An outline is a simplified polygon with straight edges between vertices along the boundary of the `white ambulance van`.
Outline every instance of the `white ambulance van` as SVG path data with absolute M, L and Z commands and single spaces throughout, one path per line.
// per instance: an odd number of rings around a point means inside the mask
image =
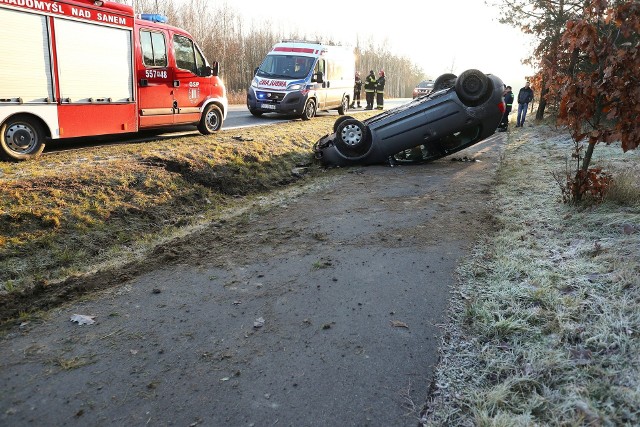
M 276 113 L 297 115 L 308 121 L 320 110 L 337 109 L 340 115 L 346 114 L 353 92 L 355 69 L 355 57 L 353 49 L 340 46 L 325 45 L 317 42 L 286 40 L 275 45 L 257 69 L 247 93 L 247 107 L 253 116 L 260 116 L 264 113 Z
M 42 152 L 47 141 L 66 138 L 136 132 L 140 130 L 178 125 L 196 125 L 204 135 L 219 131 L 227 112 L 227 99 L 223 82 L 218 76 L 218 63 L 210 65 L 191 36 L 183 30 L 166 24 L 166 17 L 159 15 L 135 15 L 132 6 L 100 0 L 0 0 L 0 55 L 2 62 L 0 69 L 0 157 L 10 160 L 22 160 L 36 157 Z

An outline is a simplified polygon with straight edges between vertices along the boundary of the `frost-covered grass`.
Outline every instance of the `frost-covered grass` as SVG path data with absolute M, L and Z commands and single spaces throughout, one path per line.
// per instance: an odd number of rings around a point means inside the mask
M 564 169 L 573 144 L 567 133 L 540 125 L 512 130 L 498 177 L 493 199 L 496 231 L 479 242 L 471 259 L 459 268 L 459 287 L 455 290 L 441 347 L 441 362 L 436 370 L 433 392 L 424 410 L 423 425 L 515 426 L 578 425 L 640 425 L 640 196 L 639 152 L 623 153 L 619 146 L 597 146 L 592 164 L 611 171 L 617 186 L 602 205 L 562 205 L 560 190 L 551 173 Z

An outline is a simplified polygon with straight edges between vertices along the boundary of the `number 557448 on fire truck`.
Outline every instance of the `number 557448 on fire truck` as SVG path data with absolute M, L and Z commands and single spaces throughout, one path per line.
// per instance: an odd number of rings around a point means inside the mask
M 0 0 L 0 57 L 3 63 L 0 69 L 0 157 L 10 160 L 25 160 L 41 154 L 47 141 L 75 137 L 136 132 L 140 130 L 187 124 L 196 125 L 201 133 L 210 134 L 219 130 L 227 114 L 228 102 L 217 62 L 209 63 L 189 33 L 166 24 L 166 17 L 154 14 L 135 15 L 131 6 L 99 0 Z

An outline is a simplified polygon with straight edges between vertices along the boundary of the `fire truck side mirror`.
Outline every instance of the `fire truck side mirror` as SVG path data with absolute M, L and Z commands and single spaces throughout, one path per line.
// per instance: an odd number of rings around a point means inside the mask
M 219 67 L 220 69 L 219 63 L 218 61 L 214 61 L 211 67 L 209 67 L 210 74 L 208 75 L 214 76 L 218 76 L 219 74 Z

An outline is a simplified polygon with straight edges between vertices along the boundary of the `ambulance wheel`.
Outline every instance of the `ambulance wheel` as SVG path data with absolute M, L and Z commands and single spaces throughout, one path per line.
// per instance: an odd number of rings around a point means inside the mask
M 45 148 L 45 131 L 43 125 L 38 119 L 24 115 L 19 115 L 11 118 L 4 122 L 0 128 L 0 157 L 9 160 L 25 160 L 38 157 Z
M 258 110 L 251 109 L 249 110 L 252 115 L 256 117 L 261 117 L 263 114 L 263 112 Z
M 456 81 L 455 86 L 456 93 L 461 102 L 467 106 L 477 106 L 489 99 L 493 91 L 493 85 L 490 79 L 485 74 L 478 70 L 474 69 L 470 69 L 463 72 Z
M 202 134 L 206 135 L 214 133 L 218 131 L 221 127 L 223 122 L 223 118 L 222 113 L 220 109 L 217 105 L 213 104 L 209 104 L 205 109 L 203 113 L 200 121 L 198 125 L 198 129 Z
M 441 90 L 450 88 L 454 86 L 457 76 L 454 74 L 448 73 L 440 76 L 435 80 L 432 92 L 436 92 Z
M 316 104 L 314 99 L 309 99 L 305 105 L 304 110 L 301 116 L 302 120 L 309 120 L 313 118 L 315 116 L 316 112 Z
M 367 153 L 371 147 L 371 139 L 366 126 L 361 121 L 351 118 L 343 121 L 338 125 L 336 130 L 335 145 L 337 150 L 344 156 L 348 158 L 357 158 Z
M 349 107 L 349 101 L 347 97 L 343 97 L 341 104 L 337 111 L 338 111 L 338 114 L 342 116 L 343 115 L 345 114 Z
M 338 118 L 337 118 L 333 126 L 333 132 L 336 132 L 339 125 L 346 120 L 350 119 L 354 119 L 353 117 L 349 116 L 342 116 Z

